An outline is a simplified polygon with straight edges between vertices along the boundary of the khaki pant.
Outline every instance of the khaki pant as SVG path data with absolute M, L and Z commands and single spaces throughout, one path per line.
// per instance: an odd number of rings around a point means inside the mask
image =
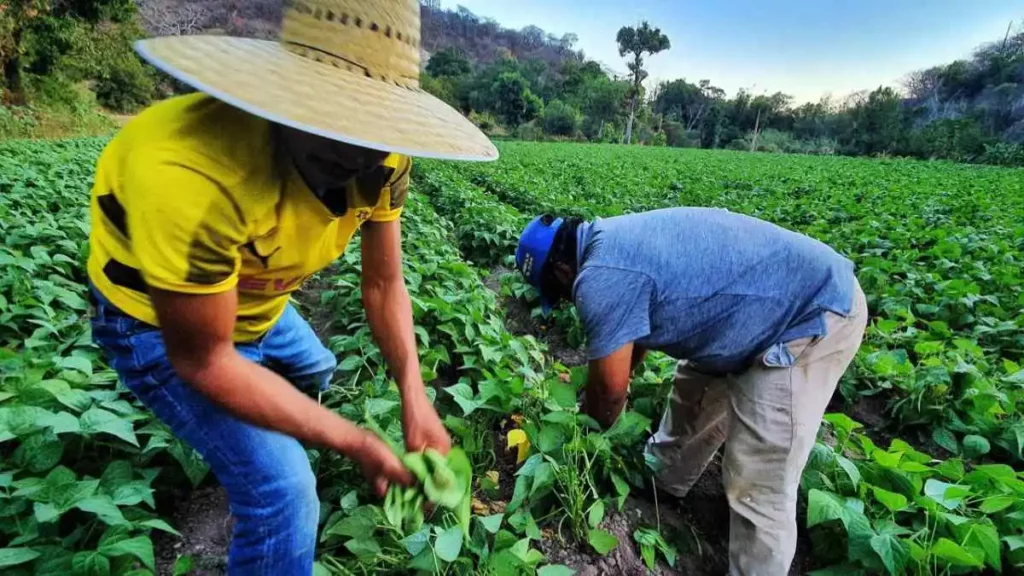
M 679 363 L 674 388 L 658 432 L 649 440 L 648 449 L 664 466 L 657 476 L 662 489 L 681 497 L 687 493 L 724 442 L 723 481 L 730 508 L 730 573 L 734 575 L 786 575 L 795 554 L 797 533 L 797 494 L 801 475 L 814 444 L 821 419 L 839 381 L 860 346 L 868 316 L 864 294 L 858 285 L 850 317 L 826 313 L 827 336 L 802 339 L 786 343 L 796 363 L 788 367 L 771 367 L 760 360 L 743 374 L 718 378 L 698 373 Z

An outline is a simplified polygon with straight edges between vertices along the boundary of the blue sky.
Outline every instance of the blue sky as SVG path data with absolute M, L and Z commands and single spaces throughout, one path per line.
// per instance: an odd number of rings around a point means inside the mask
M 649 59 L 648 69 L 654 81 L 684 77 L 694 82 L 705 77 L 731 94 L 744 87 L 756 93 L 782 91 L 794 95 L 797 101 L 814 101 L 827 93 L 837 97 L 883 84 L 897 86 L 908 72 L 967 56 L 977 45 L 1002 38 L 1011 19 L 1018 30 L 1024 18 L 1024 3 L 1019 0 L 792 0 L 787 2 L 759 0 L 444 0 L 441 5 L 449 9 L 461 4 L 479 16 L 493 18 L 505 27 L 518 28 L 533 24 L 552 34 L 576 33 L 584 53 L 624 74 L 627 68 L 617 52 L 614 37 L 619 27 L 646 19 L 669 35 L 673 48 Z

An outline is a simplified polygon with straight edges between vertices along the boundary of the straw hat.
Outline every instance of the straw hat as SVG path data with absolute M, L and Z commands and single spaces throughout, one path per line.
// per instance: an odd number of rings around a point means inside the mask
M 498 152 L 487 137 L 456 110 L 419 88 L 420 12 L 418 0 L 286 0 L 282 29 L 277 42 L 221 36 L 159 37 L 138 42 L 135 47 L 141 56 L 159 69 L 205 93 L 262 118 L 320 136 L 368 148 L 422 157 L 480 161 L 497 159 Z

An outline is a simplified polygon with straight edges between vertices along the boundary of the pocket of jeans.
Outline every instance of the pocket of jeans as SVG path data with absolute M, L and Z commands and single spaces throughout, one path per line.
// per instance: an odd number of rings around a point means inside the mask
M 772 346 L 759 356 L 762 365 L 769 368 L 789 368 L 796 365 L 803 353 L 819 341 L 821 337 L 806 337 L 783 343 L 779 343 Z

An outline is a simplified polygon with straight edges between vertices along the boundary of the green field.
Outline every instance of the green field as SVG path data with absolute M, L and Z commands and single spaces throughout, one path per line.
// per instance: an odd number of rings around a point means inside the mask
M 592 217 L 677 205 L 720 206 L 766 219 L 822 239 L 855 261 L 873 316 L 865 344 L 842 384 L 804 478 L 799 571 L 832 568 L 845 574 L 1012 571 L 1024 562 L 1024 369 L 1024 170 L 919 162 L 589 145 L 504 143 L 500 162 L 480 165 L 418 161 L 411 203 L 404 218 L 406 267 L 423 367 L 446 425 L 473 461 L 473 516 L 467 538 L 452 513 L 436 512 L 414 529 L 396 518 L 394 507 L 370 496 L 355 465 L 334 454 L 309 450 L 323 503 L 318 573 L 569 574 L 588 566 L 611 571 L 645 563 L 664 573 L 712 574 L 725 571 L 721 528 L 728 518 L 703 513 L 723 509 L 724 494 L 654 504 L 641 446 L 660 414 L 674 364 L 655 355 L 633 384 L 630 409 L 611 430 L 601 432 L 575 410 L 582 370 L 552 360 L 582 340 L 575 314 L 560 309 L 549 322 L 536 317 L 534 293 L 514 274 L 504 274 L 521 225 L 543 210 Z M 176 511 L 192 490 L 215 484 L 200 461 L 119 386 L 89 341 L 84 266 L 88 228 L 88 191 L 101 140 L 0 143 L 0 554 L 3 574 L 146 574 L 175 565 Z M 340 361 L 326 404 L 354 421 L 372 421 L 394 440 L 401 436 L 398 395 L 365 323 L 358 286 L 359 251 L 354 249 L 306 288 L 298 302 Z M 509 432 L 526 435 L 522 463 L 507 447 Z M 177 567 L 218 565 L 186 550 Z

